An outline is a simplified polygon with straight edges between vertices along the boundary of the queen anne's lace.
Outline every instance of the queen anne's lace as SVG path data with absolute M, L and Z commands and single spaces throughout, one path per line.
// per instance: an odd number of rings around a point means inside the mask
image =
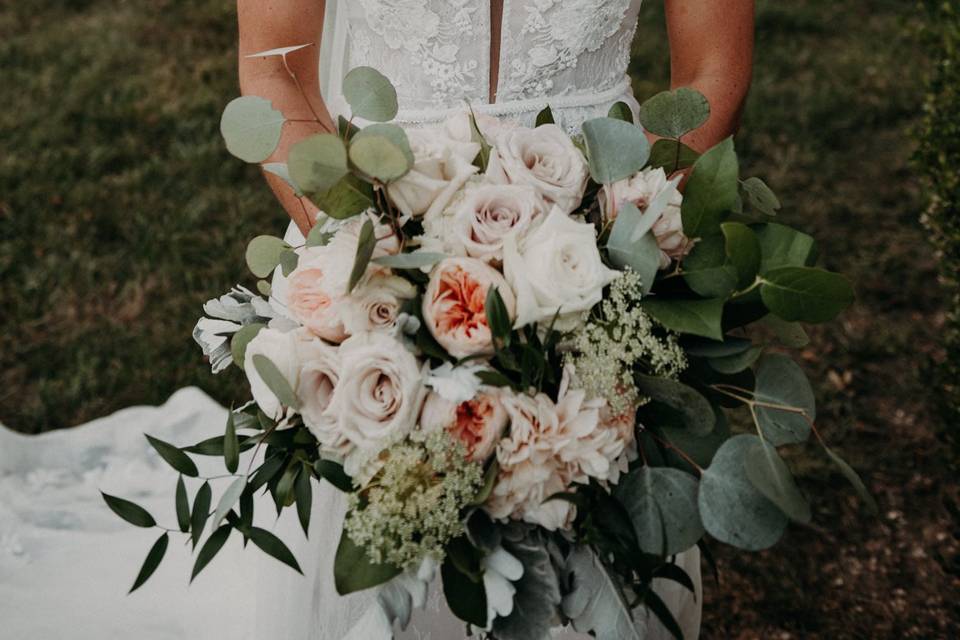
M 543 106 L 551 105 L 559 122 L 572 132 L 585 119 L 603 114 L 616 100 L 632 101 L 626 71 L 641 0 L 504 0 L 500 65 L 496 104 L 489 105 L 491 28 L 489 0 L 356 0 L 345 3 L 348 14 L 348 67 L 367 65 L 383 71 L 397 87 L 401 110 L 397 120 L 406 124 L 438 122 L 467 101 L 475 109 L 530 124 Z

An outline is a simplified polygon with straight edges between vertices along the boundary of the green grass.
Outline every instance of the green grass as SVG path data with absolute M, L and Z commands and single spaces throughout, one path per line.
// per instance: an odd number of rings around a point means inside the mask
M 817 531 L 791 528 L 786 541 L 769 552 L 753 555 L 716 548 L 724 582 L 720 588 L 708 580 L 704 638 L 934 638 L 960 635 L 948 599 L 960 586 L 957 537 L 942 503 L 956 501 L 956 485 L 948 480 L 940 439 L 945 428 L 932 413 L 931 362 L 944 355 L 938 340 L 946 305 L 936 280 L 936 259 L 918 219 L 926 201 L 908 162 L 914 149 L 909 133 L 919 120 L 927 61 L 908 33 L 922 15 L 909 0 L 759 0 L 755 81 L 737 144 L 747 175 L 762 175 L 784 201 L 783 219 L 818 236 L 825 266 L 848 273 L 856 282 L 860 302 L 837 322 L 815 331 L 813 344 L 799 355 L 818 387 L 821 431 L 865 476 L 882 505 L 882 518 L 870 521 L 859 510 L 843 482 L 812 446 L 789 457 L 815 503 Z M 236 93 L 233 3 L 220 1 L 126 0 L 37 0 L 2 5 L 0 17 L 0 283 L 0 422 L 28 433 L 70 426 L 134 403 L 160 403 L 181 385 L 197 384 L 225 403 L 244 394 L 237 375 L 211 377 L 189 335 L 203 301 L 246 277 L 241 254 L 251 235 L 280 231 L 286 221 L 255 171 L 226 155 L 217 130 L 221 108 Z M 645 5 L 631 69 L 641 98 L 665 88 L 669 70 L 659 2 Z

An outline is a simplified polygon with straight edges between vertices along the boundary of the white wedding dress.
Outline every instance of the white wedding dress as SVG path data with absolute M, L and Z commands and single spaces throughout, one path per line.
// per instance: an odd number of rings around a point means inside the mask
M 274 523 L 269 498 L 257 507 L 257 525 L 271 528 L 290 545 L 305 571 L 302 577 L 252 548 L 244 549 L 236 535 L 188 589 L 191 555 L 175 535 L 162 565 L 147 585 L 131 596 L 124 595 L 158 531 L 136 530 L 117 519 L 103 504 L 97 489 L 131 498 L 149 509 L 163 525 L 173 526 L 174 473 L 162 463 L 141 436 L 142 431 L 183 446 L 217 434 L 227 412 L 195 388 L 179 390 L 163 407 L 136 407 L 73 429 L 34 437 L 20 436 L 0 427 L 0 638 L 27 640 L 119 638 L 217 640 L 382 640 L 384 617 L 373 591 L 340 597 L 333 586 L 332 563 L 345 509 L 343 496 L 324 482 L 314 493 L 313 522 L 309 541 L 290 512 Z M 636 108 L 626 71 L 641 0 L 504 0 L 496 101 L 490 105 L 491 14 L 489 0 L 329 0 L 321 57 L 321 76 L 328 104 L 335 115 L 348 113 L 338 90 L 345 70 L 362 64 L 380 69 L 398 86 L 400 124 L 418 126 L 438 123 L 468 103 L 476 112 L 532 124 L 543 107 L 550 105 L 559 124 L 574 133 L 585 119 L 605 115 L 613 104 L 621 100 Z M 655 586 L 680 623 L 687 640 L 698 637 L 701 605 L 700 556 L 695 547 L 676 560 L 695 580 L 695 595 L 671 582 L 661 581 Z M 461 640 L 466 628 L 445 609 L 438 578 L 429 590 L 424 608 L 416 612 L 407 630 L 395 632 L 398 639 Z M 650 640 L 666 640 L 670 636 L 656 619 L 641 613 Z M 223 474 L 221 460 L 200 459 L 203 475 Z M 559 629 L 553 635 L 560 640 L 590 637 Z M 287 239 L 297 243 L 299 233 L 291 227 Z M 191 497 L 199 483 L 190 482 Z M 215 485 L 215 495 L 227 488 Z

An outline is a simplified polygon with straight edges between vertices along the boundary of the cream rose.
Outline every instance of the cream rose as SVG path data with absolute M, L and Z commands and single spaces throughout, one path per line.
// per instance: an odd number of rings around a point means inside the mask
M 534 187 L 547 202 L 557 206 L 565 213 L 570 213 L 580 205 L 588 179 L 588 167 L 583 155 L 560 126 L 549 124 L 532 129 L 518 128 L 505 131 L 496 139 L 496 157 L 490 161 L 495 164 L 495 169 L 488 169 L 489 174 L 500 168 L 512 184 L 526 184 Z
M 661 251 L 660 262 L 660 269 L 666 269 L 673 260 L 683 258 L 694 245 L 683 233 L 681 210 L 683 197 L 678 188 L 680 178 L 668 179 L 662 168 L 643 170 L 631 177 L 615 183 L 600 192 L 599 197 L 601 205 L 608 219 L 615 219 L 618 208 L 625 202 L 633 203 L 642 213 L 647 213 L 651 205 L 656 203 L 656 208 L 662 208 L 656 220 L 653 224 L 651 230 Z
M 414 158 L 414 165 L 405 176 L 389 185 L 387 193 L 400 210 L 408 216 L 421 216 L 431 209 L 443 209 L 455 193 L 477 169 L 472 163 L 481 149 L 478 142 L 452 140 L 442 128 L 411 129 L 407 132 Z
M 503 259 L 503 238 L 510 233 L 523 235 L 534 220 L 545 212 L 546 205 L 535 189 L 528 185 L 480 185 L 468 190 L 453 212 L 451 235 L 454 242 L 463 247 L 463 252 L 468 256 L 499 264 Z
M 530 231 L 523 240 L 508 235 L 504 243 L 504 272 L 517 297 L 517 316 L 514 326 L 518 328 L 535 322 L 551 320 L 560 312 L 555 327 L 560 330 L 568 330 L 576 326 L 582 314 L 590 309 L 602 299 L 602 289 L 619 276 L 619 272 L 609 269 L 603 264 L 596 242 L 595 229 L 591 224 L 576 221 L 555 207 L 541 224 Z
M 265 327 L 247 344 L 243 366 L 254 400 L 263 412 L 273 420 L 280 420 L 283 416 L 283 408 L 280 401 L 263 380 L 253 363 L 254 356 L 261 355 L 267 358 L 275 365 L 292 389 L 296 389 L 298 380 L 299 366 L 297 355 L 297 340 L 294 332 L 283 332 Z
M 504 278 L 497 270 L 478 260 L 470 258 L 448 258 L 437 264 L 431 273 L 430 280 L 424 294 L 422 311 L 425 324 L 438 343 L 453 357 L 462 358 L 492 350 L 492 335 L 487 322 L 485 302 L 490 287 L 497 288 L 509 314 L 513 318 L 516 306 L 514 294 Z
M 334 428 L 336 421 L 328 411 L 339 379 L 341 366 L 338 350 L 302 329 L 296 346 L 300 367 L 298 383 L 296 389 L 297 396 L 300 401 L 300 413 L 306 426 L 319 441 L 322 449 L 329 452 L 338 450 L 344 443 L 342 438 L 338 438 Z
M 472 399 L 459 403 L 453 402 L 436 393 L 431 393 L 425 401 L 420 418 L 420 429 L 426 433 L 442 430 L 446 431 L 466 445 L 468 458 L 481 463 L 489 458 L 507 425 L 507 413 L 500 401 L 501 392 L 496 388 L 484 387 Z
M 290 274 L 285 287 L 285 302 L 292 317 L 316 335 L 334 343 L 340 343 L 355 332 L 392 327 L 398 313 L 401 299 L 413 297 L 415 292 L 412 286 L 404 280 L 391 274 L 389 269 L 370 263 L 364 277 L 351 294 L 347 294 L 349 279 L 359 243 L 359 233 L 365 219 L 374 219 L 364 215 L 353 219 L 340 229 L 327 245 L 301 249 L 298 267 Z M 388 226 L 377 223 L 374 231 L 380 239 L 374 251 L 374 257 L 396 253 L 399 249 L 399 243 Z
M 405 437 L 415 426 L 425 394 L 420 367 L 415 357 L 396 339 L 381 333 L 364 333 L 351 336 L 338 348 L 341 365 L 339 378 L 326 412 L 336 421 L 330 428 L 331 432 L 348 441 L 351 448 L 345 455 L 344 466 L 347 473 L 353 477 L 358 476 L 369 460 L 385 448 Z

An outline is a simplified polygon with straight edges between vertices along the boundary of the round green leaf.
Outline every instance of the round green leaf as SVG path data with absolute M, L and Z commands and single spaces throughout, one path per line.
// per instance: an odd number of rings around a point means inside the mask
M 102 497 L 110 509 L 121 518 L 132 525 L 144 528 L 150 528 L 156 525 L 156 522 L 152 515 L 140 506 L 130 501 L 101 492 Z
M 244 366 L 246 347 L 266 325 L 261 323 L 254 323 L 243 327 L 234 334 L 231 340 L 231 351 L 234 364 L 242 369 Z
M 291 247 L 279 237 L 265 235 L 261 235 L 252 239 L 247 247 L 245 256 L 248 267 L 253 274 L 259 278 L 267 278 L 280 263 L 282 252 Z
M 679 138 L 685 134 L 698 128 L 706 122 L 710 114 L 710 106 L 705 96 L 692 88 L 685 87 L 674 90 L 662 92 L 652 97 L 640 106 L 640 122 L 647 131 L 666 138 Z
M 855 295 L 852 286 L 848 280 L 841 275 L 812 267 L 782 267 L 764 274 L 760 291 L 762 300 L 768 309 L 784 320 L 814 323 L 826 322 L 833 319 L 854 301 Z
M 415 251 L 413 252 L 382 256 L 371 260 L 376 264 L 396 269 L 417 269 L 430 266 L 448 257 L 445 254 L 425 251 Z
M 256 96 L 243 96 L 235 99 L 228 104 L 223 113 L 221 120 L 221 133 L 231 154 L 247 162 L 258 163 L 267 159 L 274 151 L 279 143 L 283 125 L 286 121 L 282 113 L 274 109 L 270 101 Z
M 359 214 L 374 206 L 374 193 L 373 186 L 352 174 L 348 174 L 328 191 L 314 197 L 314 203 L 329 217 L 340 220 L 349 218 Z
M 690 334 L 708 338 L 718 341 L 723 340 L 722 320 L 724 301 L 720 299 L 696 300 L 661 300 L 651 297 L 643 300 L 641 306 L 656 320 L 666 328 L 682 334 Z
M 812 266 L 816 260 L 817 250 L 815 240 L 810 236 L 789 227 L 774 223 L 769 223 L 753 227 L 756 235 L 760 242 L 762 255 L 760 273 L 764 274 L 779 267 L 790 266 Z
M 697 479 L 681 470 L 665 467 L 644 467 L 627 475 L 621 482 L 616 491 L 616 496 L 625 507 L 633 523 L 641 549 L 646 553 L 660 555 L 666 550 L 666 555 L 674 555 L 694 546 L 704 533 L 697 506 Z
M 336 591 L 342 596 L 359 591 L 378 586 L 392 579 L 401 573 L 401 569 L 385 564 L 374 564 L 370 562 L 363 548 L 354 544 L 345 531 L 341 535 L 334 562 L 334 575 Z
M 775 446 L 806 441 L 810 433 L 810 423 L 816 419 L 816 409 L 813 391 L 806 376 L 800 367 L 788 357 L 780 354 L 769 354 L 760 359 L 755 371 L 756 382 L 754 396 L 757 401 L 769 404 L 795 408 L 804 411 L 809 420 L 798 413 L 760 406 L 756 407 L 755 413 L 765 438 Z
M 412 162 L 405 152 L 390 139 L 381 135 L 372 135 L 362 136 L 358 134 L 351 143 L 349 151 L 350 160 L 362 173 L 383 183 L 388 183 L 404 176 L 412 166 Z
M 642 128 L 631 123 L 612 118 L 605 117 L 587 121 L 583 124 L 582 129 L 586 145 L 591 175 L 595 181 L 601 184 L 609 184 L 626 178 L 636 173 L 646 164 L 650 151 L 650 144 Z
M 686 186 L 681 211 L 684 234 L 691 238 L 699 238 L 720 233 L 720 223 L 723 215 L 734 208 L 738 195 L 739 165 L 732 138 L 728 138 L 703 154 L 696 162 Z
M 803 523 L 809 523 L 811 519 L 811 512 L 809 504 L 799 490 L 789 469 L 774 447 L 768 443 L 758 441 L 746 449 L 744 462 L 748 478 L 759 491 L 782 510 L 790 519 Z
M 693 249 L 683 262 L 682 268 L 683 278 L 693 291 L 702 296 L 709 298 L 727 299 L 737 287 L 739 281 L 737 268 L 729 262 L 722 236 L 712 236 L 703 239 L 695 245 Z
M 741 353 L 722 357 L 709 359 L 708 363 L 710 367 L 719 373 L 726 375 L 733 375 L 741 372 L 747 369 L 753 365 L 763 352 L 763 346 L 754 346 Z
M 639 390 L 645 395 L 674 409 L 682 415 L 684 424 L 691 433 L 702 436 L 711 433 L 716 423 L 715 416 L 712 407 L 705 397 L 694 389 L 677 381 L 666 378 L 652 376 L 638 375 L 635 379 Z
M 356 67 L 346 74 L 343 83 L 343 95 L 351 108 L 353 116 L 376 122 L 386 122 L 396 117 L 398 110 L 398 103 L 396 90 L 388 78 L 378 71 L 370 67 Z
M 721 230 L 724 238 L 725 252 L 730 263 L 734 266 L 739 277 L 738 282 L 739 287 L 743 288 L 753 284 L 760 268 L 761 260 L 761 245 L 755 233 L 748 227 L 741 223 L 731 222 L 721 224 Z
M 290 149 L 288 160 L 289 173 L 294 183 L 300 191 L 311 195 L 327 191 L 348 173 L 347 150 L 342 140 L 337 136 L 330 134 L 317 134 L 300 141 Z
M 355 141 L 368 136 L 381 136 L 387 138 L 403 152 L 410 166 L 414 164 L 415 158 L 407 135 L 403 128 L 395 124 L 383 123 L 379 123 L 366 126 L 353 137 Z
M 747 450 L 761 441 L 754 435 L 738 435 L 727 441 L 717 452 L 711 464 L 702 474 L 699 487 L 698 502 L 702 522 L 707 532 L 720 541 L 744 550 L 755 551 L 768 548 L 776 543 L 782 535 L 788 522 L 787 517 L 753 485 L 747 475 L 744 462 Z
M 781 203 L 775 194 L 766 184 L 762 179 L 756 177 L 752 177 L 745 180 L 741 185 L 745 200 L 749 206 L 766 215 L 771 216 L 775 216 L 777 212 L 781 207 Z
M 267 163 L 262 165 L 263 170 L 282 179 L 294 192 L 297 197 L 301 197 L 305 195 L 295 183 L 290 174 L 288 165 L 285 163 Z

